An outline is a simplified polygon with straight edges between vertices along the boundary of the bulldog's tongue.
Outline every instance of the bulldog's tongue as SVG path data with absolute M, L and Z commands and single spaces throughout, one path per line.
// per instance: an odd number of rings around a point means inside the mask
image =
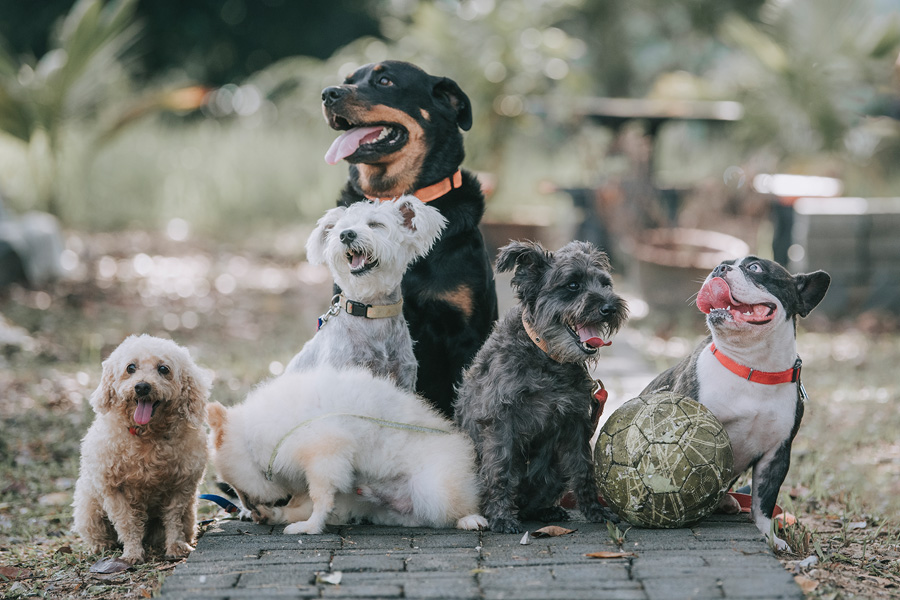
M 151 419 L 153 412 L 153 404 L 152 400 L 140 399 L 134 413 L 134 420 L 137 425 L 146 425 Z
M 341 160 L 352 154 L 364 143 L 368 141 L 374 141 L 380 134 L 383 128 L 382 126 L 374 126 L 372 127 L 359 127 L 353 128 L 342 133 L 332 144 L 326 153 L 325 160 L 328 164 L 335 164 Z
M 697 307 L 705 314 L 709 314 L 712 309 L 726 309 L 737 304 L 732 298 L 729 286 L 725 280 L 719 277 L 714 277 L 705 283 L 698 294 L 696 302 Z
M 612 341 L 606 342 L 600 337 L 598 329 L 596 327 L 588 325 L 580 325 L 575 328 L 581 342 L 593 348 L 599 348 L 605 346 L 611 345 Z

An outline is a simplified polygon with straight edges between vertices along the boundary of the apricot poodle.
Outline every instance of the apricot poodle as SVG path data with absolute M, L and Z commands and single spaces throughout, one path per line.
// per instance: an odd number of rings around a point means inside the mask
M 101 383 L 90 399 L 97 416 L 82 441 L 80 472 L 74 495 L 74 528 L 94 552 L 117 547 L 123 547 L 122 560 L 133 564 L 145 560 L 145 548 L 162 546 L 168 557 L 184 556 L 191 551 L 196 529 L 196 492 L 208 460 L 205 420 L 205 404 L 209 394 L 209 379 L 192 360 L 187 350 L 168 340 L 142 335 L 127 337 L 103 363 Z

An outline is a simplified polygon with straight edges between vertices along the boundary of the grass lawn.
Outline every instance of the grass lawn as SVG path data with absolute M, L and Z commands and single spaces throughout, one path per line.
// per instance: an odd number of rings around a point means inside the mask
M 14 287 L 0 292 L 0 597 L 106 598 L 143 598 L 152 596 L 174 564 L 158 557 L 128 572 L 107 575 L 88 572 L 99 557 L 88 554 L 70 530 L 72 492 L 77 475 L 80 438 L 94 417 L 87 400 L 99 381 L 100 363 L 127 334 L 144 332 L 171 338 L 190 349 L 197 363 L 216 372 L 212 398 L 229 404 L 240 399 L 260 380 L 277 373 L 315 329 L 315 318 L 324 311 L 332 286 L 327 271 L 304 264 L 301 249 L 309 230 L 298 229 L 237 247 L 172 240 L 143 233 L 69 236 L 67 257 L 74 277 L 45 292 Z M 812 399 L 794 447 L 792 468 L 778 501 L 799 519 L 785 534 L 796 552 L 782 557 L 812 598 L 893 597 L 900 595 L 900 426 L 897 366 L 900 362 L 900 337 L 882 322 L 859 320 L 854 328 L 835 329 L 820 322 L 801 327 L 800 347 L 804 362 L 803 378 Z M 649 330 L 643 336 L 650 357 L 662 341 Z M 212 506 L 202 506 L 201 519 L 215 514 Z

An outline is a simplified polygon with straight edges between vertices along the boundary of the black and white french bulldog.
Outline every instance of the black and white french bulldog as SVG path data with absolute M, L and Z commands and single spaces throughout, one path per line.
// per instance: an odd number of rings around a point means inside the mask
M 706 278 L 695 303 L 706 315 L 711 335 L 680 363 L 656 377 L 641 393 L 669 390 L 694 398 L 709 408 L 726 429 L 734 450 L 734 473 L 738 475 L 753 466 L 751 516 L 761 532 L 768 536 L 778 493 L 789 469 L 791 444 L 798 430 L 804 409 L 805 393 L 800 383 L 800 361 L 796 347 L 796 317 L 806 317 L 822 300 L 830 284 L 831 277 L 824 271 L 792 275 L 777 263 L 752 256 L 723 262 Z M 785 550 L 789 545 L 773 534 L 770 543 L 776 549 Z M 733 499 L 725 495 L 726 510 Z

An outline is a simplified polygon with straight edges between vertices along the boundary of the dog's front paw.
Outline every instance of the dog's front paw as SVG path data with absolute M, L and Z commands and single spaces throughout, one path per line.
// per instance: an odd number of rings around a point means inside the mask
M 560 506 L 548 506 L 527 511 L 522 511 L 520 514 L 523 519 L 528 520 L 534 520 L 544 522 L 568 521 L 572 518 L 567 510 Z
M 263 505 L 255 506 L 251 512 L 251 516 L 254 523 L 262 525 L 268 524 L 274 516 L 274 508 Z
M 740 504 L 736 498 L 729 494 L 725 494 L 718 503 L 717 512 L 724 514 L 737 514 L 741 512 L 741 508 Z
M 513 517 L 497 517 L 489 520 L 489 524 L 491 531 L 499 533 L 521 533 L 524 529 L 521 522 L 517 519 Z
M 481 530 L 488 527 L 488 520 L 479 514 L 472 514 L 461 518 L 457 521 L 456 526 L 457 529 L 468 530 Z
M 138 550 L 126 551 L 121 555 L 120 560 L 132 565 L 144 562 L 145 556 L 143 549 Z
M 615 524 L 620 522 L 619 517 L 609 509 L 598 502 L 599 503 L 593 503 L 585 507 L 581 508 L 583 515 L 591 522 L 598 522 L 609 521 Z
M 177 541 L 167 545 L 165 553 L 167 558 L 181 558 L 188 555 L 193 549 L 189 544 L 183 541 Z
M 283 531 L 283 533 L 288 535 L 301 534 L 321 534 L 324 530 L 324 523 L 317 523 L 310 521 L 299 521 L 288 525 Z
M 772 535 L 770 540 L 771 546 L 775 550 L 781 552 L 788 551 L 791 549 L 788 543 L 776 536 Z

